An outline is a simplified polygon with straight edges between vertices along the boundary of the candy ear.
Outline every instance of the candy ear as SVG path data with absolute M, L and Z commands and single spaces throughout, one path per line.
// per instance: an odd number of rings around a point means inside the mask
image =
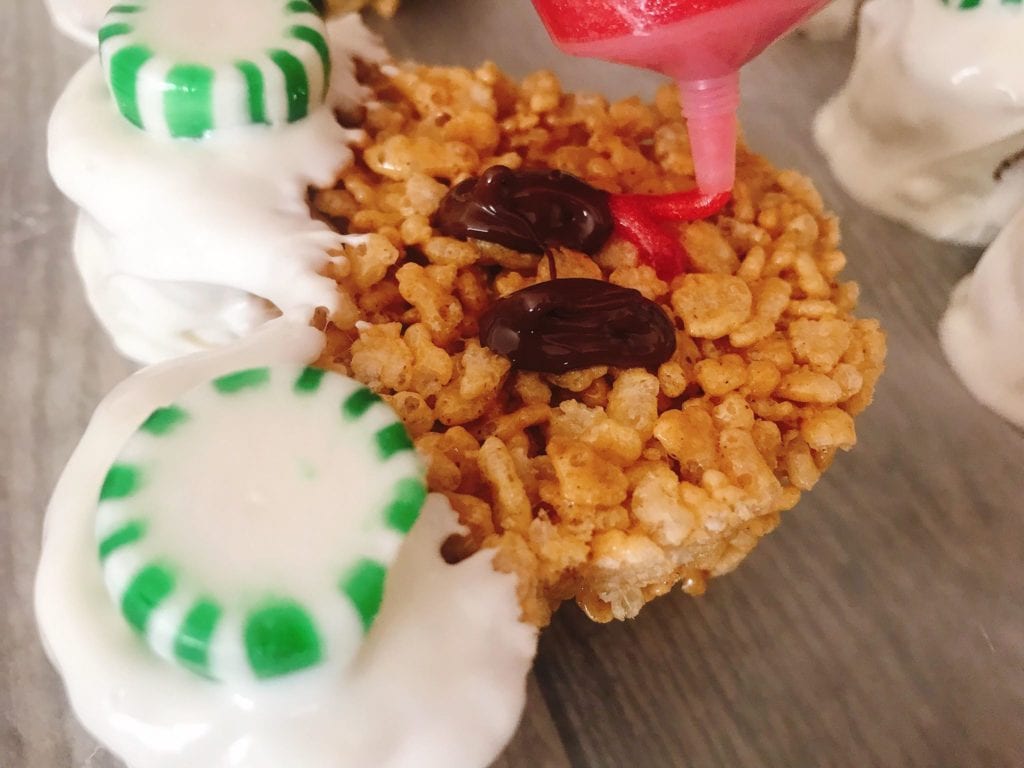
M 147 641 L 154 655 L 209 679 L 235 683 L 279 677 L 320 665 L 342 668 L 354 657 L 381 608 L 386 577 L 404 538 L 416 522 L 427 495 L 423 469 L 404 426 L 379 396 L 349 378 L 320 369 L 277 366 L 239 370 L 209 381 L 153 412 L 123 447 L 100 489 L 96 510 L 96 546 L 107 590 L 126 622 Z
M 278 125 L 299 121 L 324 102 L 330 85 L 331 59 L 322 12 L 308 0 L 254 0 L 245 4 L 246 14 L 257 18 L 237 19 L 239 4 L 224 0 L 210 0 L 202 4 L 165 2 L 114 5 L 106 16 L 97 38 L 109 88 L 118 110 L 128 121 L 150 133 L 181 139 L 199 139 L 214 131 L 253 124 Z

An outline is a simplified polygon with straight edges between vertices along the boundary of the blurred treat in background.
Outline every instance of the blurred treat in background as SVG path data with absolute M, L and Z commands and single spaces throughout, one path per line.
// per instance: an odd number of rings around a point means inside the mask
M 326 11 L 331 15 L 356 11 L 365 8 L 370 8 L 381 15 L 387 17 L 392 17 L 400 5 L 400 0 L 318 0 L 313 4 L 324 6 Z
M 857 13 L 864 0 L 832 0 L 831 3 L 799 27 L 799 31 L 805 34 L 811 39 L 823 41 L 838 40 L 846 36 L 853 28 Z
M 973 273 L 962 280 L 953 293 L 950 304 L 940 326 L 940 336 L 944 351 L 952 366 L 967 387 L 983 404 L 1018 426 L 1024 428 L 1024 315 L 1024 213 L 1022 209 L 986 251 Z
M 859 202 L 937 239 L 976 245 L 988 244 L 1024 203 L 1024 169 L 1019 162 L 1024 144 L 1024 69 L 1020 52 L 1024 33 L 1024 5 L 996 0 L 945 2 L 938 0 L 869 0 L 861 11 L 855 62 L 847 83 L 816 117 L 815 135 L 838 180 Z

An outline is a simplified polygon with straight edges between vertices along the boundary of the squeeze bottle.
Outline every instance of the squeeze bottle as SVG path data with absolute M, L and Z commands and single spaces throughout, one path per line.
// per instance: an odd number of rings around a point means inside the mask
M 652 69 L 674 78 L 679 84 L 699 189 L 707 195 L 730 191 L 735 180 L 736 114 L 739 102 L 739 68 L 765 49 L 769 44 L 825 4 L 828 0 L 532 0 L 556 45 L 569 54 L 617 62 Z

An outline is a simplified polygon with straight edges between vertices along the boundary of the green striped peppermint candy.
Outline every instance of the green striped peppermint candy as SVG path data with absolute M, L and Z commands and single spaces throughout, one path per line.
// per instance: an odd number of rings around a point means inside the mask
M 381 605 L 386 574 L 405 536 L 417 518 L 426 495 L 423 469 L 407 433 L 393 411 L 369 390 L 342 375 L 288 366 L 239 371 L 202 385 L 167 407 L 157 409 L 129 440 L 110 469 L 100 491 L 96 523 L 97 549 L 108 591 L 124 617 L 159 656 L 210 679 L 234 682 L 262 681 L 321 666 L 341 669 L 353 658 Z
M 980 7 L 983 3 L 983 0 L 941 0 L 942 4 L 961 10 L 968 10 Z M 991 1 L 1006 6 L 1014 6 L 1019 8 L 1024 4 L 1024 0 L 993 0 Z
M 299 121 L 323 103 L 329 86 L 331 63 L 324 21 L 308 0 L 129 0 L 110 9 L 99 32 L 99 50 L 107 81 L 117 108 L 129 122 L 152 133 L 177 138 L 199 138 L 217 130 L 253 124 L 278 125 Z

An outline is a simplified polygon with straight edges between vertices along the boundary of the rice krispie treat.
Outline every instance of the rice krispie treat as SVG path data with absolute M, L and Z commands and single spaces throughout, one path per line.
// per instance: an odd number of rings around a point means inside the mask
M 364 236 L 343 248 L 329 270 L 344 298 L 327 326 L 328 344 L 319 365 L 352 375 L 383 396 L 399 413 L 428 463 L 428 487 L 449 497 L 467 532 L 448 541 L 444 552 L 453 563 L 485 547 L 497 548 L 496 567 L 517 574 L 524 618 L 544 626 L 559 603 L 572 598 L 597 622 L 634 617 L 646 602 L 678 585 L 692 596 L 704 593 L 708 579 L 732 571 L 826 470 L 838 451 L 856 444 L 854 417 L 869 404 L 883 365 L 887 344 L 877 321 L 854 317 L 859 287 L 839 278 L 847 258 L 839 249 L 839 226 L 808 179 L 793 171 L 781 171 L 741 146 L 734 198 L 714 216 L 657 230 L 687 257 L 685 271 L 655 268 L 623 222 L 594 255 L 557 245 L 540 254 L 442 230 L 437 211 L 454 186 L 494 168 L 562 170 L 607 193 L 663 194 L 694 187 L 692 160 L 675 89 L 665 86 L 650 105 L 636 98 L 610 103 L 600 96 L 564 93 L 554 75 L 541 70 L 517 84 L 489 63 L 475 70 L 410 65 L 363 69 L 361 77 L 375 95 L 363 113 L 345 116 L 367 131 L 353 162 L 334 187 L 311 192 L 312 209 L 341 233 Z M 662 363 L 645 368 L 600 364 L 554 374 L 516 364 L 481 341 L 482 318 L 499 300 L 558 277 L 595 279 L 634 290 L 658 306 L 673 326 L 676 350 Z

